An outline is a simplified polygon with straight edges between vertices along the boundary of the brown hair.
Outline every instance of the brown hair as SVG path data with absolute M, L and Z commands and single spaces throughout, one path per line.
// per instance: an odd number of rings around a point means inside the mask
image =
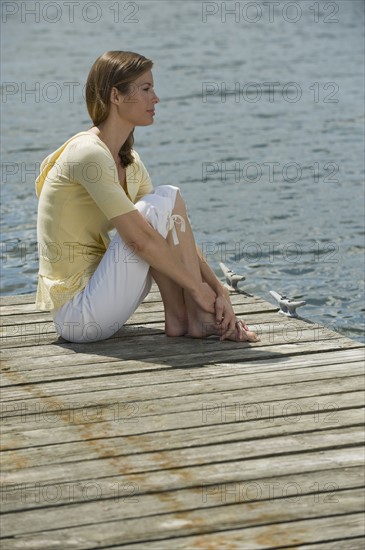
M 88 75 L 86 86 L 86 103 L 89 114 L 95 126 L 99 125 L 108 117 L 110 110 L 110 96 L 113 87 L 117 88 L 123 95 L 130 91 L 130 85 L 134 81 L 146 71 L 151 69 L 153 65 L 152 61 L 139 54 L 128 51 L 109 51 L 100 56 L 94 63 Z M 119 151 L 119 155 L 121 163 L 124 168 L 133 163 L 134 160 L 131 152 L 134 142 L 133 130 Z

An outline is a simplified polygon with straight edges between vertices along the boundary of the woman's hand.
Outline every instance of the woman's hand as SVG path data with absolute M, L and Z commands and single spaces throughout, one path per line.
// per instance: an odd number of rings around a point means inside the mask
M 192 297 L 198 306 L 203 310 L 214 315 L 215 309 L 216 294 L 208 284 L 204 282 L 201 282 L 196 290 L 192 291 L 191 292 Z
M 235 339 L 238 341 L 248 341 L 255 342 L 260 340 L 258 336 L 245 325 L 244 321 L 236 318 L 232 305 L 228 296 L 219 295 L 216 300 L 215 305 L 216 324 L 221 330 L 220 341 L 225 340 L 229 335 L 231 339 Z M 231 338 L 233 334 L 236 338 Z
M 236 331 L 236 317 L 231 303 L 228 297 L 220 295 L 216 298 L 215 305 L 215 309 L 216 325 L 221 328 L 221 333 L 220 340 L 224 340 L 228 333 L 232 333 Z

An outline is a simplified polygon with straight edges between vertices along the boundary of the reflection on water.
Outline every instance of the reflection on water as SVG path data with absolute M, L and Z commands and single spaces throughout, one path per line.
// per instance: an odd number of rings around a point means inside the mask
M 60 19 L 50 10 L 37 18 L 22 13 L 22 2 L 10 3 L 19 7 L 18 13 L 6 16 L 2 27 L 3 54 L 2 233 L 2 292 L 6 294 L 35 292 L 37 266 L 35 177 L 41 160 L 64 140 L 89 125 L 82 92 L 87 73 L 95 57 L 107 49 L 132 49 L 153 58 L 156 90 L 161 99 L 153 127 L 136 129 L 136 145 L 156 185 L 170 183 L 181 186 L 199 244 L 218 275 L 220 261 L 246 276 L 245 289 L 270 300 L 269 289 L 306 300 L 305 316 L 359 340 L 363 340 L 363 243 L 364 120 L 363 99 L 363 1 L 312 2 L 292 2 L 291 12 L 282 1 L 270 16 L 266 2 L 238 2 L 239 14 L 224 14 L 224 2 L 210 3 L 216 13 L 207 13 L 207 2 L 151 1 L 134 2 L 95 2 L 100 12 L 76 10 L 72 22 L 64 2 L 58 2 Z

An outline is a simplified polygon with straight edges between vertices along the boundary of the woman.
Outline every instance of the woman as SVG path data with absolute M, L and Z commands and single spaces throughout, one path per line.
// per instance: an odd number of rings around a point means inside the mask
M 51 311 L 58 334 L 71 342 L 89 342 L 109 338 L 124 324 L 149 292 L 153 278 L 159 287 L 165 310 L 165 332 L 170 336 L 202 337 L 217 333 L 221 339 L 257 341 L 257 336 L 236 318 L 227 292 L 204 260 L 196 246 L 179 188 L 169 185 L 153 188 L 147 171 L 133 146 L 133 133 L 135 126 L 152 125 L 158 98 L 154 91 L 151 61 L 133 52 L 113 51 L 104 54 L 96 60 L 89 74 L 86 86 L 86 100 L 93 127 L 74 136 L 43 161 L 35 189 L 39 198 L 38 223 L 38 239 L 40 264 L 36 304 L 39 309 Z M 113 228 L 118 231 L 110 243 L 108 232 Z

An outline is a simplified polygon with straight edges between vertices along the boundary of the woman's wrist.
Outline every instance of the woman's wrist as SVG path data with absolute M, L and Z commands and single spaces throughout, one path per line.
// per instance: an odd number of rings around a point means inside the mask
M 218 281 L 216 288 L 214 288 L 215 293 L 216 291 L 217 297 L 220 296 L 225 298 L 228 299 L 230 295 L 228 290 Z

